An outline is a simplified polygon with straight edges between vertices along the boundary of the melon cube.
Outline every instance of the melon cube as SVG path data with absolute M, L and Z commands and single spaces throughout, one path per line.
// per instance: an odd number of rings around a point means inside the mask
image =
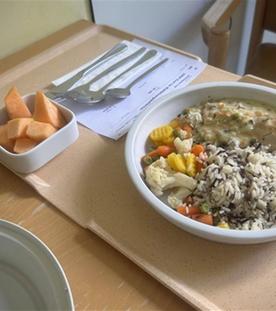
M 64 126 L 65 124 L 65 120 L 62 114 L 56 105 L 55 105 L 47 98 L 43 92 L 38 91 L 36 94 L 35 104 L 34 111 L 34 120 L 42 122 L 49 123 L 56 128 L 60 128 Z
M 27 138 L 19 138 L 17 139 L 16 139 L 13 151 L 18 154 L 26 152 L 30 150 L 36 146 L 39 143 L 31 139 Z
M 34 120 L 31 118 L 16 118 L 18 119 L 13 119 L 9 121 L 8 120 L 8 125 L 7 129 L 8 133 L 8 138 L 11 139 L 15 139 L 19 138 L 26 137 L 26 133 L 28 125 Z
M 26 118 L 31 117 L 31 113 L 27 106 L 23 100 L 16 87 L 13 87 L 4 98 L 6 110 L 10 119 L 21 118 Z
M 3 125 L 0 125 L 0 144 L 1 146 L 9 151 L 13 151 L 14 141 L 8 138 L 8 128 L 7 124 Z
M 36 121 L 32 121 L 28 126 L 26 134 L 28 137 L 29 138 L 36 141 L 43 141 L 57 131 L 57 130 L 55 127 L 48 123 L 40 122 Z

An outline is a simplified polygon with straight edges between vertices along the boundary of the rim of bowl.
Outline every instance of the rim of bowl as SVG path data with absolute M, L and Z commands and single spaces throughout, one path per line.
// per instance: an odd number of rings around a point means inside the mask
M 207 82 L 186 87 L 182 89 L 176 90 L 156 100 L 141 113 L 135 121 L 130 130 L 127 136 L 125 146 L 125 156 L 127 169 L 132 181 L 140 193 L 155 210 L 176 224 L 183 229 L 185 228 L 189 233 L 199 232 L 208 236 L 224 238 L 240 241 L 248 242 L 252 240 L 262 242 L 260 241 L 276 238 L 276 228 L 271 228 L 253 231 L 246 230 L 224 229 L 204 224 L 193 220 L 178 213 L 170 207 L 161 201 L 158 197 L 154 195 L 143 180 L 136 168 L 136 164 L 134 158 L 134 149 L 137 134 L 142 125 L 144 120 L 148 115 L 174 97 L 201 89 L 206 89 L 214 87 L 232 87 L 253 89 L 276 95 L 276 90 L 272 88 L 260 85 L 250 83 L 238 82 Z

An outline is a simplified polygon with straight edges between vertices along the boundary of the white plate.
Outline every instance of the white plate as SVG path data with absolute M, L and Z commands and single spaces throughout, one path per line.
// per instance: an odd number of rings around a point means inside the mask
M 48 247 L 30 232 L 12 223 L 6 221 L 0 220 L 0 310 L 74 310 L 73 300 L 70 288 L 62 267 Z

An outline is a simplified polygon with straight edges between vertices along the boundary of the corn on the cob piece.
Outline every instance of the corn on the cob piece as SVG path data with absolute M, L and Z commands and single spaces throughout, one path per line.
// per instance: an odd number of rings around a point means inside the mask
M 229 224 L 225 222 L 221 222 L 216 226 L 218 227 L 226 229 L 230 229 L 229 225 L 227 225 Z
M 186 173 L 186 167 L 184 158 L 179 154 L 173 153 L 172 153 L 168 155 L 167 160 L 170 167 L 174 170 L 178 172 Z
M 164 125 L 166 126 L 162 126 L 155 129 L 150 133 L 150 138 L 154 143 L 158 145 L 163 144 L 168 144 L 172 142 L 173 140 L 173 128 L 169 125 Z
M 186 174 L 192 177 L 194 177 L 196 174 L 196 156 L 194 154 L 190 153 L 184 155 L 186 166 Z
M 178 119 L 174 119 L 169 123 L 169 127 L 170 126 L 174 129 L 178 127 L 179 127 L 179 120 Z

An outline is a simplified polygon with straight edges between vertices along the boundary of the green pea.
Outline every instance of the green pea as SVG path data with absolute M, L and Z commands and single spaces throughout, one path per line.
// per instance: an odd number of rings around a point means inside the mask
M 145 165 L 149 165 L 153 163 L 153 158 L 150 156 L 147 155 L 143 157 L 143 162 Z
M 210 208 L 208 204 L 205 202 L 203 203 L 199 206 L 199 208 L 201 212 L 201 213 L 208 214 L 210 212 Z

